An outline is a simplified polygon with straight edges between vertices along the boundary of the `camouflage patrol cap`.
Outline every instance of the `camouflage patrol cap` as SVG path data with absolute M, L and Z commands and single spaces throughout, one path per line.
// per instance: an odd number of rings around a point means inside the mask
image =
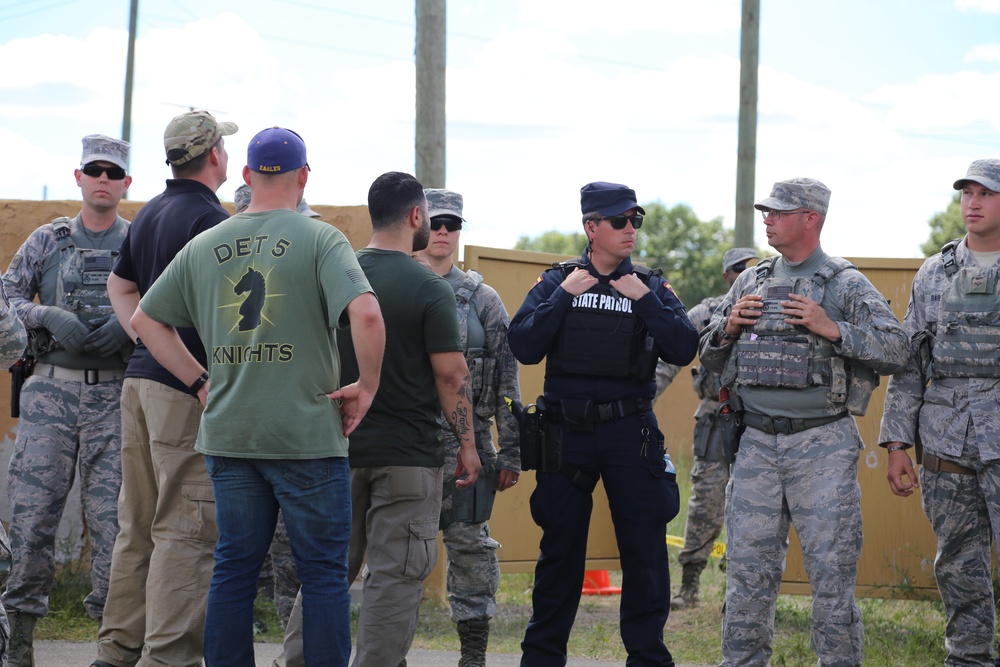
M 954 189 L 959 190 L 963 189 L 967 181 L 973 181 L 995 192 L 1000 192 L 1000 160 L 996 159 L 981 159 L 972 162 L 969 166 L 965 177 L 954 182 Z
M 726 251 L 723 258 L 723 269 L 728 270 L 734 265 L 747 260 L 758 258 L 758 255 L 755 249 L 747 247 L 736 247 Z
M 754 205 L 755 209 L 762 210 L 789 211 L 798 208 L 806 208 L 821 214 L 825 215 L 828 210 L 831 192 L 829 188 L 819 181 L 811 178 L 793 178 L 783 181 L 776 182 L 773 186 L 770 196 Z
M 241 213 L 250 205 L 251 194 L 249 186 L 244 183 L 237 188 L 234 194 L 235 213 Z
M 441 215 L 445 215 L 454 216 L 464 221 L 463 214 L 464 199 L 462 195 L 456 192 L 446 189 L 434 189 L 426 188 L 424 191 L 428 204 L 428 216 L 432 218 Z
M 92 162 L 101 161 L 109 162 L 127 171 L 130 145 L 128 142 L 99 134 L 93 134 L 83 137 L 82 142 L 83 147 L 81 161 L 81 166 Z
M 219 122 L 208 111 L 198 110 L 178 115 L 171 120 L 164 133 L 164 143 L 167 165 L 180 166 L 199 156 L 212 147 L 221 137 L 235 134 L 239 127 L 233 122 Z

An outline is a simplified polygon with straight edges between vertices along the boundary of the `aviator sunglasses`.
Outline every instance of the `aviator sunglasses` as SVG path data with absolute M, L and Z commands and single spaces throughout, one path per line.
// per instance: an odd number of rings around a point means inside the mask
M 463 220 L 449 216 L 436 216 L 430 219 L 430 227 L 432 231 L 439 231 L 443 225 L 448 232 L 454 232 L 462 229 Z
M 109 180 L 123 180 L 126 176 L 126 172 L 123 168 L 115 166 L 113 167 L 106 167 L 98 165 L 94 163 L 90 163 L 82 166 L 81 171 L 89 177 L 98 178 L 105 172 Z
M 634 229 L 638 229 L 642 226 L 643 220 L 643 215 L 638 213 L 630 215 L 620 215 L 600 218 L 600 220 L 605 220 L 609 221 L 613 229 L 618 230 L 622 230 L 630 220 Z

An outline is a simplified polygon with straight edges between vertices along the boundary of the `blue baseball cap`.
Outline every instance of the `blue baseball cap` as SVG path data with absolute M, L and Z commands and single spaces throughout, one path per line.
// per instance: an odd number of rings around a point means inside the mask
M 301 136 L 291 130 L 275 126 L 261 131 L 254 136 L 249 145 L 248 150 L 247 164 L 250 169 L 262 173 L 283 173 L 296 170 L 304 166 L 308 167 L 305 144 Z
M 637 204 L 635 191 L 624 185 L 606 182 L 593 182 L 581 187 L 581 207 L 583 215 L 594 211 L 606 216 L 615 216 L 635 208 L 639 213 L 645 215 L 644 209 Z

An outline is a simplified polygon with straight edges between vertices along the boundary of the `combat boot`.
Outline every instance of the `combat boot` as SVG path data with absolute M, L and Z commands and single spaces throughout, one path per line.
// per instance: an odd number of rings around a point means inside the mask
M 489 632 L 489 619 L 483 619 L 479 620 L 459 621 L 457 627 L 461 645 L 461 656 L 458 663 L 458 667 L 486 667 L 486 654 Z
M 705 566 L 705 563 L 685 563 L 683 566 L 681 587 L 677 594 L 670 600 L 670 606 L 672 610 L 682 610 L 696 605 L 698 601 L 698 593 L 700 577 L 701 573 Z
M 38 616 L 16 612 L 9 612 L 9 620 L 11 632 L 8 649 L 8 667 L 33 667 L 33 633 Z

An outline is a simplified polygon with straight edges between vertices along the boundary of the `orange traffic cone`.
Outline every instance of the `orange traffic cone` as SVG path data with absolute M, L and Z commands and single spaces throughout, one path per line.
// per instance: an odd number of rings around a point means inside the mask
M 609 576 L 607 569 L 599 571 L 586 571 L 584 576 L 582 594 L 587 595 L 609 595 L 620 594 L 622 589 L 619 587 L 611 587 Z

